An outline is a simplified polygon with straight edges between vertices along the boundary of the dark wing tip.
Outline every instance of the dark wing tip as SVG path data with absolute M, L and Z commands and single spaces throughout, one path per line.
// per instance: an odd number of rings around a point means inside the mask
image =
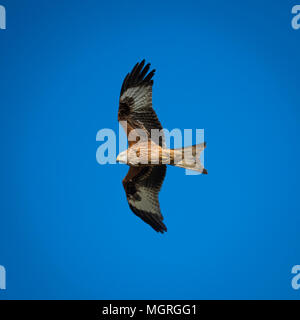
M 152 77 L 153 77 L 155 73 L 155 69 L 154 69 L 148 73 L 148 72 L 150 68 L 150 63 L 148 63 L 144 68 L 145 60 L 144 58 L 140 63 L 138 63 L 134 66 L 132 70 L 125 78 L 122 85 L 120 95 L 122 95 L 128 88 L 137 86 L 142 84 L 145 85 L 153 85 L 153 82 Z
M 167 232 L 167 228 L 165 224 L 162 222 L 162 218 L 155 214 L 141 210 L 136 209 L 135 207 L 130 204 L 129 205 L 134 214 L 141 218 L 142 220 L 148 224 L 156 231 L 162 233 Z

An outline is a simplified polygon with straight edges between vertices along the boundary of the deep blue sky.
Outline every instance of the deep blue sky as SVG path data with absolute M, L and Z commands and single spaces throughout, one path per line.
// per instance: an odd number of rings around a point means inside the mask
M 291 28 L 291 9 L 296 1 L 107 1 L 1 0 L 7 11 L 7 30 L 0 30 L 0 129 L 2 150 L 0 160 L 0 263 L 7 269 L 7 291 L 0 291 L 0 299 L 54 299 L 225 299 L 300 298 L 300 292 L 291 288 L 291 267 L 300 263 L 299 141 L 300 127 L 299 73 L 300 32 Z M 99 165 L 95 158 L 97 148 L 96 133 L 102 128 L 118 129 L 117 115 L 119 91 L 124 75 L 142 58 L 146 58 L 157 69 L 153 91 L 154 106 L 165 128 L 204 128 L 207 145 L 205 157 L 208 176 L 186 176 L 181 168 L 169 168 L 160 196 L 161 207 L 169 231 L 163 235 L 156 233 L 129 210 L 121 181 L 128 169 L 123 165 Z

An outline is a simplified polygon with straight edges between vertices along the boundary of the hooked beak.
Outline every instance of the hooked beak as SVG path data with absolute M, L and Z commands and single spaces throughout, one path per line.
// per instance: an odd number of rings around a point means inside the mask
M 127 162 L 127 158 L 126 153 L 122 153 L 118 155 L 116 161 L 117 162 L 126 164 Z

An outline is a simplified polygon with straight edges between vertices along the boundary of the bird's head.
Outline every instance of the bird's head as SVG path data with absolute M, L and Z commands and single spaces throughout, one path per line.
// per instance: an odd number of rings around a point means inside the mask
M 116 161 L 122 163 L 127 164 L 127 150 L 126 150 L 122 152 L 117 156 L 117 157 Z

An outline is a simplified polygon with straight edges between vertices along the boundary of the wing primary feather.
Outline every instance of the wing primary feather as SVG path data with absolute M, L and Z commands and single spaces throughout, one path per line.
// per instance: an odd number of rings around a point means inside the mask
M 132 85 L 138 84 L 138 75 L 140 71 L 139 70 L 140 65 L 138 62 L 135 67 L 133 69 L 131 73 L 131 79 Z
M 128 81 L 130 85 L 134 85 L 135 79 L 134 77 L 135 75 L 136 70 L 139 64 L 138 62 L 133 68 L 131 72 L 130 73 L 130 77 L 129 75 Z
M 127 86 L 127 82 L 129 77 L 129 73 L 128 73 L 125 78 L 122 85 L 121 90 L 120 96 L 121 95 L 122 95 L 125 90 L 126 90 Z
M 144 66 L 145 62 L 145 59 L 143 59 L 141 63 L 139 65 L 137 69 L 137 77 L 139 75 L 141 71 Z
M 149 82 L 154 75 L 156 70 L 154 68 L 145 78 L 143 81 L 145 83 Z
M 138 82 L 142 82 L 145 76 L 146 75 L 150 68 L 150 63 L 148 63 L 141 72 L 138 79 Z

